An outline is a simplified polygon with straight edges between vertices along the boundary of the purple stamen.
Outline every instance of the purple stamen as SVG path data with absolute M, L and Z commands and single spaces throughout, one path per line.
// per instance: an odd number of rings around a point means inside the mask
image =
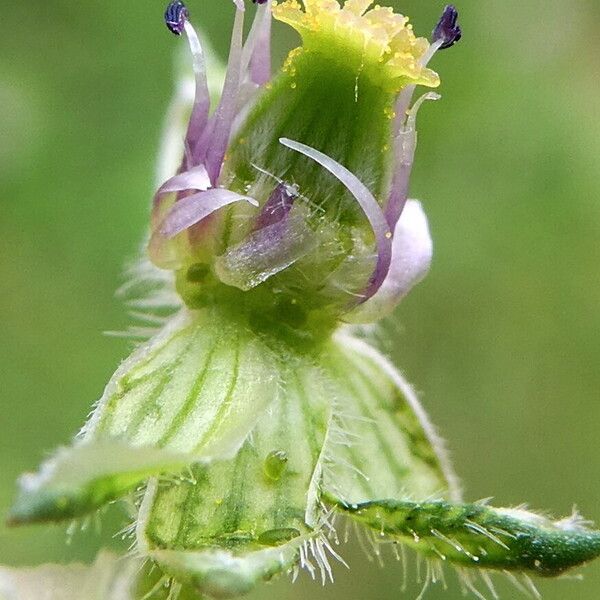
M 213 185 L 216 185 L 222 166 L 231 133 L 233 122 L 237 114 L 239 93 L 242 74 L 242 45 L 244 13 L 241 9 L 236 10 L 231 42 L 227 71 L 219 104 L 211 118 L 210 137 L 208 144 L 204 139 L 200 140 L 201 145 L 206 144 L 205 164 Z
M 189 17 L 189 13 L 185 4 L 180 0 L 172 0 L 169 4 L 165 12 L 165 23 L 168 29 L 174 34 L 179 36 L 183 33 L 186 21 Z
M 255 4 L 263 5 L 261 4 L 267 4 L 265 3 L 269 0 L 253 0 L 251 1 Z
M 432 41 L 435 42 L 442 40 L 443 42 L 439 48 L 441 50 L 449 48 L 461 39 L 462 35 L 461 27 L 457 24 L 458 12 L 454 5 L 447 5 L 444 9 L 441 17 L 432 34 Z
M 271 78 L 271 4 L 270 0 L 267 0 L 257 9 L 254 21 L 244 49 L 243 67 L 244 71 L 248 73 L 251 82 L 261 86 L 267 83 Z
M 259 214 L 254 229 L 257 230 L 280 222 L 288 216 L 298 195 L 297 188 L 281 181 L 275 188 Z

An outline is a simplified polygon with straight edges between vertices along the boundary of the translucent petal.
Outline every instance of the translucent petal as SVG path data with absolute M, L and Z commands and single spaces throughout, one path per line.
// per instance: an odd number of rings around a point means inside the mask
M 187 166 L 191 167 L 194 163 L 194 155 L 195 145 L 200 138 L 207 124 L 210 106 L 210 95 L 208 85 L 206 64 L 204 52 L 199 38 L 195 30 L 189 21 L 185 21 L 185 29 L 193 59 L 193 68 L 195 80 L 195 96 L 192 110 L 185 139 L 185 146 L 188 153 L 189 153 Z
M 271 78 L 271 44 L 272 4 L 271 0 L 267 0 L 264 4 L 257 6 L 255 17 L 249 34 L 243 49 L 242 60 L 242 77 L 259 86 L 265 85 Z
M 358 203 L 365 214 L 373 230 L 377 246 L 377 261 L 375 270 L 365 295 L 367 299 L 376 292 L 384 279 L 389 268 L 391 257 L 391 234 L 387 222 L 379 205 L 367 187 L 352 173 L 342 165 L 330 157 L 307 145 L 281 137 L 281 144 L 312 159 L 330 172 L 347 188 Z
M 213 185 L 216 185 L 221 169 L 223 160 L 228 144 L 237 109 L 238 95 L 241 82 L 242 48 L 243 27 L 244 19 L 243 0 L 236 0 L 239 5 L 236 12 L 230 47 L 227 71 L 220 103 L 211 119 L 212 123 L 210 134 L 210 142 L 206 144 L 204 161 Z M 200 146 L 204 145 L 202 140 Z
M 236 202 L 245 201 L 257 206 L 257 202 L 251 198 L 220 188 L 213 188 L 181 199 L 172 206 L 159 228 L 159 234 L 169 239 L 205 218 L 219 209 Z
M 316 235 L 307 225 L 304 217 L 299 211 L 282 220 L 262 228 L 250 234 L 246 240 L 227 250 L 225 254 L 217 258 L 215 262 L 215 270 L 220 280 L 227 284 L 243 290 L 248 290 L 255 287 L 269 278 L 292 265 L 316 247 L 318 241 Z
M 175 200 L 174 193 L 192 190 L 207 190 L 210 186 L 210 179 L 204 165 L 199 165 L 189 170 L 181 173 L 172 177 L 162 184 L 156 193 L 153 200 L 152 221 L 152 227 L 155 228 L 161 223 L 170 207 L 172 206 Z
M 419 109 L 426 100 L 439 100 L 441 95 L 431 92 L 424 94 L 416 101 L 411 109 L 407 112 L 409 102 L 412 97 L 414 86 L 407 86 L 399 96 L 396 105 L 396 114 L 394 126 L 395 131 L 394 142 L 394 171 L 391 189 L 385 209 L 385 214 L 391 228 L 395 227 L 408 199 L 409 182 L 414 160 L 417 142 L 416 120 Z

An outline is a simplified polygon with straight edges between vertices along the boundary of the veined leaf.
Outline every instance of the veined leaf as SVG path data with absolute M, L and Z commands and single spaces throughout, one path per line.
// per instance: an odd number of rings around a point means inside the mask
M 21 478 L 21 490 L 11 514 L 12 522 L 23 522 L 71 518 L 93 510 L 133 489 L 149 476 L 164 472 L 177 472 L 190 463 L 228 458 L 235 455 L 262 414 L 278 394 L 276 357 L 256 335 L 230 318 L 225 318 L 216 309 L 192 312 L 184 311 L 170 322 L 157 336 L 141 347 L 124 363 L 110 381 L 103 396 L 78 441 L 70 448 L 62 450 L 43 464 L 37 474 Z
M 195 586 L 202 592 L 219 597 L 228 597 L 245 592 L 258 582 L 290 568 L 298 559 L 303 544 L 312 537 L 320 535 L 318 486 L 320 481 L 322 451 L 331 416 L 328 386 L 320 369 L 307 358 L 297 356 L 285 361 L 280 378 L 284 383 L 277 400 L 270 405 L 235 458 L 206 465 L 194 465 L 190 479 L 173 482 L 151 482 L 141 507 L 138 531 L 138 551 L 155 559 L 162 569 Z
M 403 498 L 410 499 L 450 497 L 456 499 L 459 495 L 457 483 L 444 452 L 442 445 L 412 389 L 388 361 L 368 344 L 347 334 L 337 335 L 329 348 L 327 366 L 337 387 L 335 396 L 334 423 L 326 451 L 327 459 L 323 486 L 326 494 L 332 498 L 350 504 L 381 498 Z

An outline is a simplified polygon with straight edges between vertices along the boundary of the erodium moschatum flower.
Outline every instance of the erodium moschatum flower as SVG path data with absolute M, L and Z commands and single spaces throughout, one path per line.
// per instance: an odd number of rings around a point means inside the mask
M 194 73 L 193 102 L 176 104 L 189 116 L 173 171 L 154 196 L 146 261 L 138 271 L 134 287 L 146 283 L 153 293 L 137 302 L 156 323 L 156 331 L 119 367 L 73 445 L 60 450 L 34 474 L 23 476 L 11 523 L 70 520 L 88 515 L 117 499 L 126 498 L 132 518 L 133 558 L 154 565 L 154 573 L 173 581 L 171 589 L 220 599 L 244 594 L 260 582 L 302 568 L 330 579 L 329 559 L 342 560 L 337 531 L 342 521 L 363 527 L 375 553 L 380 544 L 411 549 L 426 559 L 429 582 L 444 563 L 455 566 L 465 587 L 477 594 L 475 573 L 490 585 L 490 571 L 555 576 L 600 554 L 600 536 L 576 516 L 556 522 L 523 509 L 498 509 L 484 503 L 465 503 L 443 447 L 412 389 L 393 366 L 360 332 L 389 314 L 428 270 L 433 248 L 422 204 L 408 198 L 408 183 L 415 153 L 417 112 L 425 100 L 438 99 L 439 75 L 428 66 L 435 53 L 452 47 L 462 36 L 454 6 L 446 7 L 429 40 L 415 35 L 407 17 L 367 0 L 289 0 L 259 3 L 249 35 L 243 41 L 245 6 L 237 0 L 228 62 L 219 99 L 211 98 L 204 45 L 192 24 L 187 6 L 175 0 L 164 14 L 169 31 L 188 40 Z M 272 17 L 299 33 L 302 42 L 272 76 L 270 50 Z M 93 569 L 124 572 L 104 557 Z M 131 574 L 126 592 L 132 597 L 139 584 Z

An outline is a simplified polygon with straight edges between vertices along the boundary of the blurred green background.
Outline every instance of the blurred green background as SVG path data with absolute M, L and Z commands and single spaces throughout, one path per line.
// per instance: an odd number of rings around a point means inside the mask
M 493 496 L 497 505 L 523 503 L 563 516 L 576 502 L 585 516 L 600 522 L 600 309 L 600 4 L 595 0 L 505 0 L 501 2 L 462 0 L 459 4 L 465 39 L 455 48 L 436 57 L 434 67 L 441 73 L 443 101 L 422 109 L 417 163 L 411 194 L 425 201 L 437 250 L 431 274 L 400 307 L 392 329 L 392 355 L 421 393 L 424 403 L 446 438 L 469 500 Z M 20 7 L 2 0 L 0 47 L 0 341 L 1 434 L 0 439 L 0 507 L 4 512 L 13 497 L 15 477 L 23 470 L 34 468 L 47 451 L 66 441 L 78 429 L 114 369 L 131 348 L 129 342 L 102 336 L 101 331 L 127 326 L 125 310 L 113 296 L 126 258 L 134 256 L 147 223 L 157 144 L 171 89 L 172 58 L 177 42 L 162 25 L 163 2 L 85 2 L 33 0 Z M 420 587 L 411 584 L 405 596 L 401 593 L 401 571 L 392 559 L 384 570 L 371 565 L 358 551 L 344 552 L 353 569 L 337 568 L 337 585 L 323 589 L 304 577 L 293 588 L 283 581 L 263 589 L 252 598 L 415 598 Z M 119 546 L 108 525 L 98 534 L 76 535 L 70 545 L 64 543 L 64 528 L 0 529 L 0 563 L 19 564 L 92 558 L 101 542 Z M 202 23 L 220 53 L 226 52 L 232 11 L 228 1 L 189 0 L 196 23 Z M 600 563 L 584 569 L 585 581 L 539 582 L 546 600 L 600 598 Z M 440 1 L 406 0 L 396 7 L 412 17 L 417 32 L 429 33 L 444 3 Z M 297 39 L 281 24 L 276 26 L 277 62 Z M 450 574 L 450 592 L 434 587 L 427 598 L 459 598 L 459 590 Z M 499 582 L 506 598 L 518 597 L 517 591 Z

